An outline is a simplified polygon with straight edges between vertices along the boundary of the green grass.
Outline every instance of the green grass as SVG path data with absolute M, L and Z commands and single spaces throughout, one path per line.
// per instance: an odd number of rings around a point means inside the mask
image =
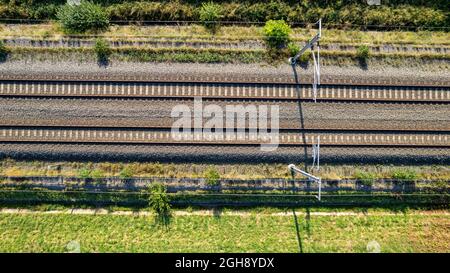
M 78 241 L 82 252 L 299 252 L 299 247 L 293 213 L 287 216 L 253 213 L 242 215 L 231 215 L 203 216 L 197 215 L 173 216 L 167 227 L 155 225 L 153 216 L 109 215 L 33 214 L 0 214 L 0 252 L 65 252 L 67 244 L 71 241 Z M 367 243 L 375 239 L 380 244 L 382 252 L 448 252 L 450 215 L 420 214 L 408 211 L 406 214 L 386 215 L 381 214 L 350 216 L 329 216 L 311 215 L 308 221 L 305 214 L 298 214 L 302 252 L 365 252 Z

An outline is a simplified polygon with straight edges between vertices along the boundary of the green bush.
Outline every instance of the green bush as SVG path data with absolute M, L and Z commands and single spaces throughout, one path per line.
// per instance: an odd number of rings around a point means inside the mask
M 301 54 L 297 62 L 301 64 L 304 63 L 308 63 L 310 61 L 311 57 L 311 52 L 309 51 L 304 52 L 302 55 Z
M 289 35 L 291 31 L 291 29 L 287 23 L 283 20 L 270 20 L 268 21 L 267 21 L 263 29 L 265 38 L 267 45 L 271 48 L 277 48 L 277 49 L 285 47 L 289 42 Z
M 97 58 L 98 62 L 102 64 L 106 64 L 109 62 L 109 58 L 111 54 L 111 49 L 109 44 L 105 39 L 99 38 L 97 38 L 95 43 L 94 50 L 97 56 Z
M 360 45 L 357 49 L 357 58 L 365 60 L 369 58 L 370 55 L 370 51 L 368 46 L 366 45 Z
M 57 16 L 63 29 L 69 33 L 83 33 L 89 31 L 95 32 L 102 31 L 108 28 L 109 24 L 108 16 L 104 9 L 100 6 L 91 2 L 87 1 L 82 1 L 80 5 L 71 5 L 67 4 L 63 6 L 58 10 Z
M 214 32 L 218 29 L 219 23 L 218 21 L 221 19 L 222 15 L 222 9 L 221 5 L 211 2 L 207 2 L 209 3 L 203 3 L 200 9 L 199 14 L 199 18 L 200 20 L 206 28 Z
M 81 169 L 78 173 L 78 177 L 85 179 L 93 177 L 91 175 L 91 171 L 88 169 Z
M 162 223 L 167 225 L 169 220 L 171 211 L 170 200 L 166 192 L 166 188 L 163 184 L 159 183 L 155 183 L 149 186 L 149 206 L 156 215 L 155 219 L 157 223 Z
M 6 46 L 4 42 L 0 40 L 0 62 L 5 61 L 10 51 Z
M 179 20 L 186 21 L 199 19 L 194 6 L 187 4 L 183 4 L 177 1 L 164 2 L 166 3 L 154 2 L 128 2 L 112 5 L 107 8 L 107 12 L 109 15 L 110 20 L 114 20 L 151 21 L 165 21 L 169 20 L 173 21 Z
M 416 171 L 408 169 L 401 169 L 393 171 L 391 175 L 393 179 L 401 180 L 406 181 L 413 181 L 417 180 L 418 176 L 418 175 L 416 172 Z
M 44 20 L 47 19 L 53 19 L 51 20 L 57 19 L 57 14 L 59 7 L 58 5 L 53 4 L 50 4 L 46 5 L 38 5 L 34 7 L 31 13 L 31 17 L 34 19 Z
M 215 186 L 219 184 L 220 175 L 217 169 L 213 166 L 209 166 L 205 171 L 204 174 L 205 179 L 206 177 L 206 184 L 210 186 Z
M 300 48 L 298 44 L 292 42 L 288 44 L 289 55 L 292 57 L 296 55 L 299 52 Z
M 7 5 L 0 5 L 0 18 L 20 19 L 29 19 L 31 18 L 30 11 L 25 7 L 21 6 L 17 6 L 13 4 L 9 4 Z
M 359 171 L 355 173 L 355 178 L 362 184 L 366 186 L 372 186 L 376 178 L 376 174 L 375 173 L 360 171 Z

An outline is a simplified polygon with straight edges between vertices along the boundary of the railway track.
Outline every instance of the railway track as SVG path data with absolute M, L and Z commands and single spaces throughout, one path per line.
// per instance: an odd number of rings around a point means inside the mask
M 239 74 L 231 74 L 225 75 L 212 71 L 212 73 L 175 73 L 171 74 L 161 73 L 157 70 L 146 73 L 120 74 L 103 71 L 99 71 L 96 73 L 84 73 L 79 71 L 71 73 L 52 72 L 51 74 L 31 71 L 27 73 L 0 73 L 0 81 L 15 81 L 24 83 L 33 81 L 50 82 L 92 82 L 94 83 L 103 82 L 149 83 L 147 82 L 172 83 L 218 83 L 231 82 L 237 84 L 296 84 L 293 73 L 285 74 L 277 74 L 255 75 L 244 72 Z M 360 85 L 367 86 L 390 86 L 403 87 L 407 86 L 416 87 L 434 87 L 450 88 L 450 81 L 446 79 L 439 79 L 441 80 L 420 78 L 414 79 L 409 79 L 386 77 L 376 79 L 372 78 L 365 78 L 350 76 L 343 76 L 321 75 L 321 81 L 322 85 L 349 85 L 356 86 Z M 311 84 L 313 81 L 313 76 L 309 75 L 302 75 L 300 81 L 303 84 Z
M 88 97 L 123 98 L 189 98 L 198 97 L 214 99 L 248 99 L 281 100 L 295 100 L 299 99 L 310 100 L 314 98 L 312 86 L 304 84 L 300 85 L 285 83 L 223 83 L 207 82 L 203 83 L 193 82 L 133 82 L 111 81 L 16 81 L 0 81 L 0 96 L 11 97 Z M 317 92 L 317 99 L 325 101 L 372 101 L 427 102 L 446 103 L 450 102 L 450 87 L 414 86 L 397 86 L 330 84 L 322 84 Z
M 320 144 L 326 146 L 394 146 L 441 147 L 450 147 L 450 134 L 440 132 L 400 132 L 360 131 L 335 131 L 330 130 L 312 131 L 314 130 L 289 132 L 282 131 L 278 134 L 255 134 L 249 131 L 239 133 L 235 132 L 228 134 L 224 132 L 216 132 L 206 133 L 190 131 L 186 133 L 176 132 L 171 132 L 170 128 L 146 130 L 129 128 L 123 129 L 77 128 L 62 128 L 58 127 L 42 128 L 12 127 L 2 127 L 0 131 L 0 142 L 22 142 L 55 143 L 100 143 L 123 144 L 185 144 L 200 145 L 204 144 L 227 145 L 243 145 L 278 144 L 282 146 L 296 146 L 313 145 L 320 136 Z

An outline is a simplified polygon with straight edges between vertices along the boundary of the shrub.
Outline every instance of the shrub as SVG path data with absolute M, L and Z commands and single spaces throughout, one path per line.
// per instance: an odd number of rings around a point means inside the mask
M 200 9 L 199 13 L 200 17 L 199 16 L 200 21 L 204 24 L 205 27 L 213 32 L 217 31 L 218 25 L 219 27 L 219 22 L 217 22 L 221 19 L 222 15 L 222 9 L 221 5 L 213 3 L 214 2 L 210 2 L 206 3 L 203 3 L 201 8 Z
M 112 5 L 107 8 L 107 12 L 111 20 L 127 20 L 142 21 L 147 20 L 151 21 L 178 20 L 197 20 L 196 10 L 193 5 L 183 4 L 178 1 L 171 1 L 163 3 L 155 2 L 126 2 Z
M 364 60 L 368 59 L 370 54 L 370 51 L 368 46 L 366 45 L 362 45 L 357 48 L 357 58 Z
M 57 19 L 58 6 L 54 4 L 50 4 L 46 5 L 39 5 L 32 9 L 32 18 L 34 19 L 38 19 L 42 20 L 47 19 Z
M 376 174 L 375 173 L 360 171 L 359 171 L 355 173 L 355 178 L 363 185 L 368 186 L 372 186 L 376 178 Z
M 29 10 L 21 6 L 16 6 L 12 4 L 7 4 L 9 5 L 0 5 L 0 18 L 4 18 L 21 19 L 26 19 L 30 18 L 30 15 Z
M 294 56 L 299 52 L 300 48 L 296 43 L 291 42 L 291 43 L 288 44 L 288 48 L 290 56 L 292 57 Z
M 131 169 L 129 168 L 124 168 L 124 170 L 123 168 L 119 174 L 119 177 L 123 179 L 131 178 L 133 175 L 133 173 Z
M 399 180 L 406 181 L 413 181 L 417 180 L 418 176 L 416 172 L 413 170 L 404 169 L 400 169 L 392 172 L 392 178 Z
M 162 223 L 167 225 L 170 217 L 170 209 L 171 211 L 170 200 L 166 191 L 166 187 L 160 183 L 156 183 L 149 186 L 149 206 L 156 215 L 155 219 L 157 223 Z
M 5 61 L 10 51 L 9 50 L 6 46 L 3 41 L 0 40 L 0 62 L 3 61 Z
M 289 35 L 291 31 L 291 29 L 287 23 L 283 20 L 271 20 L 267 21 L 263 29 L 265 38 L 267 45 L 271 48 L 277 48 L 277 49 L 285 47 L 288 44 L 289 40 Z
M 206 184 L 210 186 L 214 186 L 218 185 L 220 177 L 220 175 L 216 168 L 212 166 L 209 166 L 205 171 L 204 175 L 206 179 Z
M 101 64 L 106 64 L 109 62 L 109 58 L 111 53 L 111 49 L 109 44 L 105 39 L 99 38 L 97 38 L 95 43 L 94 50 L 97 56 L 97 61 Z
M 81 169 L 78 174 L 79 177 L 84 179 L 91 178 L 91 171 L 87 169 Z
M 302 64 L 303 63 L 308 63 L 310 60 L 311 56 L 311 52 L 310 51 L 306 51 L 308 52 L 305 52 L 301 55 L 300 56 L 298 60 L 298 63 Z
M 88 31 L 95 31 L 93 32 L 101 31 L 107 29 L 109 22 L 108 16 L 101 6 L 88 1 L 82 1 L 80 5 L 73 5 L 67 4 L 63 6 L 58 10 L 57 16 L 62 26 L 63 30 L 69 33 L 82 33 Z

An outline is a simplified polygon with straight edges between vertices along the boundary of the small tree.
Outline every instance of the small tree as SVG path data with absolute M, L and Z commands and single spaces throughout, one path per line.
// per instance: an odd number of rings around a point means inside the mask
M 170 209 L 171 211 L 170 200 L 166 191 L 166 187 L 160 183 L 155 183 L 149 186 L 149 206 L 155 214 L 155 219 L 156 223 L 162 223 L 167 226 L 170 220 Z
M 370 51 L 368 46 L 366 45 L 360 45 L 357 49 L 357 58 L 364 60 L 368 59 L 370 55 Z
M 91 2 L 87 1 L 82 1 L 79 5 L 69 4 L 64 5 L 58 10 L 57 17 L 59 20 L 63 29 L 64 30 L 69 33 L 83 33 L 87 31 L 92 31 L 96 32 L 105 30 L 109 25 L 109 19 L 107 14 L 105 10 L 100 6 Z
M 270 20 L 266 22 L 266 23 L 263 29 L 265 37 L 266 42 L 269 47 L 277 49 L 284 48 L 289 42 L 289 37 L 291 30 L 290 26 L 283 20 Z
M 10 51 L 9 50 L 6 46 L 4 42 L 0 40 L 0 61 L 5 61 Z
M 79 177 L 85 179 L 86 179 L 93 177 L 91 175 L 91 171 L 88 169 L 81 169 L 78 174 Z
M 209 3 L 203 3 L 199 13 L 200 13 L 200 20 L 204 25 L 207 29 L 213 32 L 216 32 L 219 26 L 218 22 L 222 16 L 222 9 L 220 5 L 212 2 L 207 2 Z
M 206 170 L 204 174 L 204 175 L 206 179 L 206 184 L 210 186 L 214 186 L 218 185 L 220 177 L 220 175 L 216 168 L 212 166 L 209 166 Z
M 109 58 L 111 54 L 111 49 L 109 44 L 105 39 L 99 38 L 97 38 L 95 44 L 94 49 L 96 53 L 98 63 L 102 65 L 107 65 L 109 61 Z

